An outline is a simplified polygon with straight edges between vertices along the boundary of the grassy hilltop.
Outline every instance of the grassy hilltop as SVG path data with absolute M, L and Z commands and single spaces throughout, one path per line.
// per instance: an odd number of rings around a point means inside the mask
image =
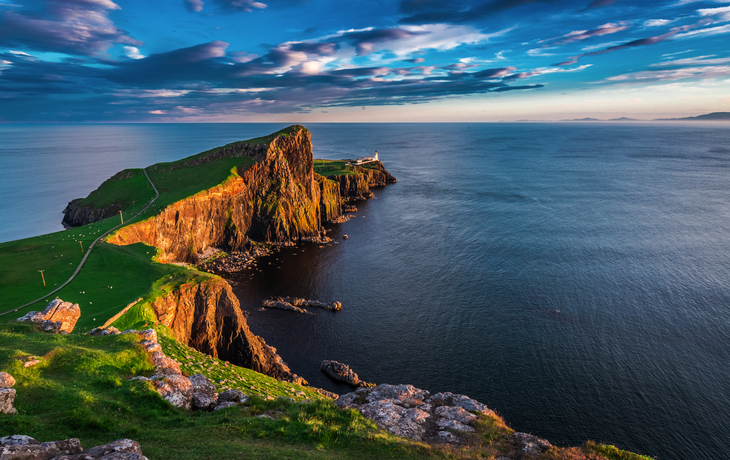
M 128 304 L 141 297 L 143 304 L 184 284 L 215 277 L 190 267 L 155 262 L 156 248 L 139 243 L 123 247 L 99 241 L 76 278 L 58 293 L 48 295 L 70 277 L 92 242 L 122 221 L 132 224 L 159 214 L 164 207 L 220 184 L 252 167 L 256 161 L 252 156 L 239 157 L 220 155 L 227 148 L 241 143 L 234 143 L 173 162 L 156 164 L 145 169 L 161 195 L 141 216 L 133 217 L 156 196 L 142 169 L 128 169 L 114 176 L 79 203 L 96 210 L 116 205 L 123 213 L 86 226 L 46 235 L 0 244 L 0 314 L 38 298 L 42 300 L 18 312 L 0 316 L 0 371 L 10 372 L 17 380 L 16 416 L 0 414 L 0 436 L 24 433 L 44 442 L 78 436 L 85 448 L 124 437 L 138 440 L 149 459 L 236 459 L 240 458 L 297 459 L 494 459 L 512 450 L 505 440 L 511 431 L 500 418 L 481 415 L 467 447 L 432 446 L 392 436 L 354 410 L 341 410 L 313 389 L 277 380 L 208 356 L 175 341 L 149 310 L 135 307 L 115 322 L 119 328 L 156 326 L 165 354 L 179 361 L 185 375 L 205 373 L 219 389 L 236 388 L 251 396 L 248 404 L 210 413 L 179 410 L 162 399 L 147 382 L 130 380 L 132 376 L 153 374 L 154 367 L 134 335 L 88 336 L 82 333 L 109 320 Z M 49 335 L 13 320 L 30 310 L 40 310 L 55 296 L 80 305 L 82 315 L 71 336 Z M 589 443 L 580 448 L 554 448 L 541 458 L 572 459 L 649 460 L 610 446 Z M 315 172 L 325 176 L 361 174 L 341 161 L 315 160 Z M 287 135 L 300 126 L 245 142 L 254 145 L 268 144 L 276 135 Z M 37 366 L 25 368 L 22 362 L 31 355 L 41 359 Z M 513 460 L 529 458 L 517 452 Z M 45 288 L 39 270 L 44 270 Z

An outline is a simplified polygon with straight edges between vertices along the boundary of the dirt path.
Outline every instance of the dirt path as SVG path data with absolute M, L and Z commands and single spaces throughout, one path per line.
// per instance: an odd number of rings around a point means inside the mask
M 80 263 L 69 279 L 56 289 L 33 301 L 25 304 L 17 308 L 0 314 L 0 316 L 16 312 L 22 309 L 38 302 L 59 291 L 71 282 L 77 276 L 95 245 L 99 241 L 106 236 L 126 224 L 123 223 L 120 223 L 120 224 L 109 230 L 100 236 L 90 245 Z M 144 208 L 130 219 L 128 219 L 127 224 L 148 209 L 159 197 L 159 193 L 153 182 L 151 180 L 145 168 L 142 168 L 143 172 L 156 193 L 156 195 Z

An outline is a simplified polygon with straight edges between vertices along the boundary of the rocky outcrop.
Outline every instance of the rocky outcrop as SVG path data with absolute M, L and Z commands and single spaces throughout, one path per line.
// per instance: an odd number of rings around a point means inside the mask
M 323 360 L 320 367 L 321 371 L 336 380 L 342 381 L 354 386 L 359 386 L 362 382 L 357 374 L 347 365 L 333 360 Z
M 0 460 L 127 460 L 148 460 L 142 453 L 139 443 L 129 439 L 120 439 L 107 444 L 94 447 L 86 450 L 82 449 L 79 439 L 73 438 L 62 441 L 40 442 L 31 437 L 23 435 L 14 435 L 0 438 Z
M 222 247 L 230 252 L 244 248 L 249 239 L 274 243 L 285 243 L 303 238 L 321 236 L 320 187 L 314 178 L 311 138 L 309 131 L 299 125 L 271 138 L 266 151 L 257 153 L 257 163 L 245 170 L 240 169 L 222 184 L 172 204 L 150 219 L 122 228 L 109 238 L 109 242 L 122 245 L 143 242 L 158 248 L 158 262 L 196 262 L 196 256 L 209 246 Z
M 316 300 L 309 300 L 301 298 L 285 297 L 278 297 L 262 301 L 262 306 L 269 308 L 276 308 L 295 311 L 302 313 L 308 313 L 300 307 L 312 307 L 326 309 L 332 311 L 339 311 L 343 308 L 341 302 L 336 301 L 331 303 L 327 303 Z
M 143 331 L 129 330 L 122 333 L 137 333 L 142 339 L 140 343 L 150 355 L 151 360 L 155 366 L 155 374 L 150 377 L 134 377 L 134 379 L 149 381 L 161 397 L 176 407 L 191 410 L 199 410 L 206 411 L 215 410 L 246 402 L 248 398 L 243 392 L 229 390 L 218 395 L 216 388 L 205 374 L 197 374 L 187 378 L 182 373 L 178 362 L 166 356 L 157 340 L 157 333 L 153 328 Z
M 339 407 L 356 409 L 381 427 L 396 435 L 420 441 L 441 442 L 462 442 L 457 433 L 474 432 L 472 424 L 479 418 L 474 413 L 490 416 L 495 415 L 487 406 L 463 395 L 457 395 L 450 393 L 440 393 L 432 396 L 428 391 L 416 388 L 411 385 L 394 385 L 382 384 L 369 389 L 361 388 L 352 393 L 340 396 L 336 403 Z
M 57 298 L 50 302 L 46 308 L 41 312 L 32 311 L 17 319 L 17 321 L 31 322 L 39 324 L 40 328 L 45 331 L 50 332 L 63 333 L 67 334 L 72 332 L 81 314 L 79 305 L 65 302 Z
M 155 299 L 151 305 L 159 321 L 164 325 L 172 329 L 175 339 L 204 353 L 282 380 L 305 385 L 306 381 L 292 372 L 276 353 L 276 349 L 267 345 L 264 340 L 251 332 L 237 300 L 228 283 L 221 279 L 211 279 L 206 281 L 185 284 L 174 290 Z

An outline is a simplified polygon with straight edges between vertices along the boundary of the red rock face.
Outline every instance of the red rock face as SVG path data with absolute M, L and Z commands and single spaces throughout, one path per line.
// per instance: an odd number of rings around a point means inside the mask
M 320 186 L 314 181 L 311 138 L 310 132 L 303 128 L 289 135 L 276 137 L 270 144 L 263 158 L 252 167 L 220 185 L 170 205 L 154 218 L 122 228 L 108 239 L 110 243 L 123 245 L 141 242 L 157 247 L 159 262 L 195 262 L 195 255 L 210 246 L 217 246 L 232 250 L 241 249 L 249 239 L 277 243 L 281 243 L 319 235 L 321 227 L 320 202 Z
M 159 321 L 172 329 L 175 339 L 204 353 L 254 370 L 282 380 L 304 384 L 304 380 L 292 373 L 277 354 L 275 349 L 267 345 L 262 339 L 251 332 L 241 311 L 240 306 L 228 283 L 221 279 L 212 279 L 204 282 L 185 284 L 178 289 L 156 299 L 151 305 Z

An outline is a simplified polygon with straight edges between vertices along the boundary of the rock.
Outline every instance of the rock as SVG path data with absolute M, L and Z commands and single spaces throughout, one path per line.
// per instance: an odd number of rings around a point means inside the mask
M 267 308 L 274 308 L 286 310 L 295 311 L 301 313 L 308 313 L 307 311 L 291 304 L 287 302 L 274 300 L 263 300 L 263 306 Z
M 479 419 L 469 410 L 489 415 L 494 413 L 484 405 L 463 395 L 448 393 L 440 393 L 433 396 L 427 391 L 416 388 L 411 385 L 394 385 L 382 384 L 369 389 L 362 387 L 354 392 L 340 396 L 336 403 L 339 407 L 356 409 L 383 428 L 394 434 L 416 440 L 440 443 L 459 443 L 464 441 L 451 432 L 474 432 L 475 428 L 471 425 Z
M 236 402 L 230 401 L 223 401 L 225 402 L 220 402 L 212 409 L 215 411 L 238 405 Z
M 32 367 L 40 363 L 41 361 L 37 359 L 31 359 L 24 362 L 23 365 L 25 368 Z
M 72 455 L 63 455 L 55 457 L 51 460 L 142 460 L 147 458 L 142 455 L 140 444 L 135 441 L 128 439 L 120 439 L 107 444 L 98 446 L 85 450 L 80 453 Z
M 321 364 L 321 371 L 325 373 L 333 379 L 339 380 L 355 386 L 360 386 L 361 381 L 356 373 L 348 366 L 340 362 L 329 360 L 324 360 Z
M 477 420 L 477 417 L 464 409 L 460 407 L 448 406 L 440 406 L 436 407 L 433 413 L 445 419 L 457 421 L 461 423 L 471 423 Z
M 443 429 L 449 430 L 467 432 L 472 432 L 476 430 L 472 427 L 455 420 L 440 419 L 436 421 L 436 422 L 440 429 L 445 430 Z
M 15 380 L 9 373 L 5 372 L 0 372 L 0 388 L 9 388 L 13 386 L 16 382 Z
M 0 445 L 0 460 L 47 460 L 80 453 L 82 450 L 79 439 L 73 438 L 62 441 L 47 442 L 41 443 L 32 438 L 25 436 L 12 436 L 1 439 L 13 438 L 8 445 Z
M 172 359 L 167 357 L 163 357 L 160 361 L 156 368 L 156 375 L 169 375 L 167 376 L 181 375 L 181 371 L 180 366 L 178 362 Z
M 470 412 L 479 412 L 488 416 L 493 416 L 496 414 L 484 404 L 470 398 L 464 395 L 456 394 L 448 392 L 439 393 L 431 397 L 430 402 L 435 405 L 450 405 L 460 407 Z
M 149 329 L 139 332 L 139 334 L 141 339 L 144 340 L 148 340 L 154 342 L 158 342 L 158 338 L 157 333 L 154 329 Z
M 420 441 L 424 439 L 427 430 L 423 426 L 430 413 L 417 408 L 411 408 L 407 409 L 401 406 L 396 404 L 391 400 L 373 402 L 360 407 L 360 412 L 365 416 L 397 436 L 401 436 Z
M 514 437 L 518 442 L 523 452 L 530 455 L 538 455 L 546 451 L 552 447 L 552 444 L 546 440 L 527 433 L 515 432 Z
M 192 404 L 192 408 L 195 410 L 211 410 L 216 405 L 218 397 L 215 387 L 205 375 L 201 374 L 197 374 L 188 378 L 192 386 L 193 391 Z
M 216 397 L 212 397 L 206 393 L 194 392 L 191 401 L 191 408 L 194 410 L 201 410 L 208 411 L 214 409 L 217 403 Z
M 219 403 L 232 402 L 236 404 L 240 404 L 244 403 L 248 400 L 248 396 L 240 390 L 231 389 L 223 392 L 218 395 L 218 399 Z
M 181 375 L 170 375 L 161 379 L 151 381 L 157 391 L 163 398 L 174 406 L 180 408 L 190 409 L 193 393 L 192 386 L 188 378 Z
M 11 388 L 0 388 L 0 413 L 9 414 L 14 414 L 18 412 L 13 405 L 16 394 L 16 390 Z
M 57 298 L 50 302 L 43 312 L 30 312 L 17 320 L 20 321 L 39 323 L 43 330 L 51 332 L 64 332 L 68 333 L 72 332 L 81 314 L 79 305 L 65 302 Z
M 40 442 L 29 436 L 23 435 L 10 435 L 12 436 L 0 437 L 0 447 L 7 446 L 13 446 L 31 444 L 40 444 Z

